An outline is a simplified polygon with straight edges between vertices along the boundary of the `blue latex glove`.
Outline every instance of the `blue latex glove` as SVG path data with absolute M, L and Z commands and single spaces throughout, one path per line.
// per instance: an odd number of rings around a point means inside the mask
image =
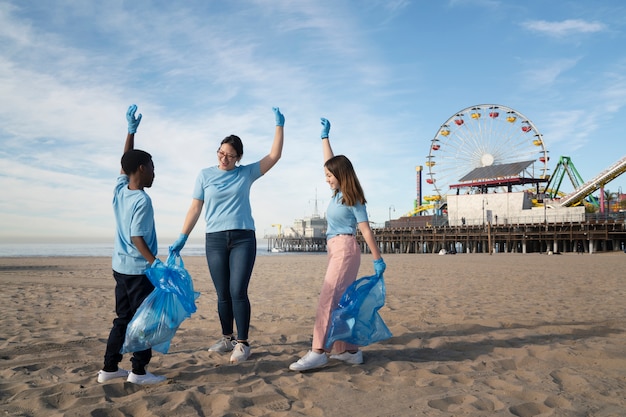
M 136 117 L 135 118 L 135 114 L 137 110 L 137 106 L 134 104 L 130 106 L 129 105 L 126 116 L 128 123 L 128 133 L 135 134 L 138 126 L 139 126 L 142 116 L 142 114 L 140 114 Z
M 331 126 L 329 121 L 327 119 L 323 118 L 321 118 L 321 123 L 323 127 L 321 133 L 321 137 L 322 139 L 327 138 L 329 137 L 329 133 L 330 129 Z
M 155 268 L 163 265 L 163 263 L 157 258 L 155 258 L 155 259 L 151 265 L 151 268 Z
M 183 248 L 187 240 L 188 236 L 188 235 L 181 233 L 178 238 L 169 248 L 170 253 L 174 253 L 178 255 L 179 253 Z
M 373 261 L 374 268 L 375 272 L 375 274 L 379 276 L 383 274 L 386 269 L 386 265 L 382 257 L 381 258 Z
M 280 111 L 278 107 L 273 107 L 274 115 L 275 113 L 276 122 L 276 126 L 284 126 L 285 120 L 284 116 Z

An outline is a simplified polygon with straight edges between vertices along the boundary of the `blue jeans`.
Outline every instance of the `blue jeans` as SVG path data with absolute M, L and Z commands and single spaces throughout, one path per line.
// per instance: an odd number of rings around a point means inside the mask
M 103 371 L 116 371 L 118 368 L 118 364 L 123 358 L 121 351 L 125 338 L 127 326 L 132 319 L 136 311 L 144 300 L 154 289 L 154 287 L 146 275 L 129 275 L 123 274 L 113 271 L 113 275 L 116 281 L 115 294 L 115 308 L 117 317 L 113 321 L 113 325 L 108 338 L 105 354 Z M 145 366 L 150 362 L 152 355 L 152 350 L 148 349 L 143 351 L 134 352 L 131 359 L 133 372 L 137 374 L 145 374 Z
M 206 234 L 205 247 L 208 266 L 217 294 L 218 311 L 223 335 L 233 334 L 233 321 L 237 324 L 237 340 L 247 340 L 250 323 L 251 310 L 248 295 L 248 287 L 256 257 L 256 238 L 254 230 L 231 230 Z

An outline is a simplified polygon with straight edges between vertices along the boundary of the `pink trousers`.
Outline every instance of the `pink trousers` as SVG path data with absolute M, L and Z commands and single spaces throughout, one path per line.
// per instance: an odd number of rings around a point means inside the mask
M 346 288 L 356 280 L 360 264 L 361 252 L 355 237 L 350 235 L 339 235 L 327 241 L 328 264 L 323 285 L 320 294 L 315 320 L 312 349 L 322 349 L 328 352 L 336 352 L 341 353 L 347 350 L 356 350 L 358 346 L 340 341 L 334 343 L 330 350 L 324 348 L 330 326 L 331 313 L 337 306 Z

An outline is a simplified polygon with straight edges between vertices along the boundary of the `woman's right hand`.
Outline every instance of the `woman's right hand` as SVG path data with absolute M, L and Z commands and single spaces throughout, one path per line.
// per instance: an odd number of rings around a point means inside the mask
M 170 253 L 175 253 L 178 255 L 179 253 L 183 248 L 187 240 L 188 236 L 188 235 L 181 233 L 179 237 L 169 248 Z

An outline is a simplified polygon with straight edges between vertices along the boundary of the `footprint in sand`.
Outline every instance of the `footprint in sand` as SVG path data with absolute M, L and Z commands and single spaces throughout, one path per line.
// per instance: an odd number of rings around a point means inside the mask
M 514 415 L 520 417 L 533 417 L 543 415 L 548 415 L 548 411 L 553 411 L 550 407 L 534 402 L 530 402 L 512 406 L 508 410 Z
M 451 396 L 429 401 L 428 404 L 431 408 L 446 412 L 463 413 L 469 413 L 472 415 L 477 411 L 484 413 L 492 413 L 500 411 L 506 407 L 504 403 L 503 403 L 495 397 L 491 399 L 487 398 L 480 398 L 470 395 L 458 395 L 456 396 Z
M 568 391 L 578 391 L 583 392 L 588 389 L 589 383 L 586 379 L 582 377 L 575 374 L 575 372 L 570 372 L 566 370 L 556 370 L 550 373 L 550 375 L 556 384 L 563 390 Z
M 449 412 L 453 412 L 459 410 L 463 404 L 469 404 L 474 402 L 478 399 L 470 395 L 459 395 L 455 396 L 451 396 L 432 400 L 428 401 L 428 405 L 432 408 L 436 409 L 440 411 Z
M 261 395 L 250 399 L 254 406 L 263 408 L 268 410 L 275 411 L 287 411 L 291 409 L 291 405 L 288 399 L 284 397 L 279 394 L 267 394 L 265 395 Z

